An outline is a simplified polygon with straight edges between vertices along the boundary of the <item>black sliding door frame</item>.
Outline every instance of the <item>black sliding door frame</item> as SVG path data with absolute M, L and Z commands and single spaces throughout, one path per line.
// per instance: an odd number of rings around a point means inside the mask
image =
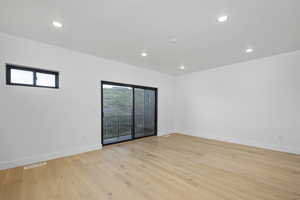
M 158 102 L 158 89 L 156 88 L 144 86 L 128 84 L 114 82 L 106 81 L 101 81 L 101 143 L 103 146 L 108 145 L 124 142 L 130 141 L 147 137 L 153 136 L 157 136 L 157 122 Z M 104 132 L 104 109 L 103 105 L 104 100 L 103 95 L 103 85 L 108 85 L 119 86 L 128 87 L 132 88 L 132 95 L 133 99 L 132 104 L 132 129 L 131 134 L 132 138 L 130 139 L 116 142 L 107 144 L 104 144 L 104 136 L 103 138 Z M 150 90 L 154 91 L 155 95 L 155 116 L 154 114 L 155 119 L 154 134 L 152 135 L 148 135 L 141 137 L 136 138 L 135 133 L 135 90 L 136 88 L 141 89 Z

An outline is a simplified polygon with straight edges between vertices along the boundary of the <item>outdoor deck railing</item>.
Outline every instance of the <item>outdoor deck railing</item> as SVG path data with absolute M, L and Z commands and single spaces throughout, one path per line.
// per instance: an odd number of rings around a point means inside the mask
M 132 116 L 125 115 L 121 116 L 105 116 L 103 120 L 104 126 L 103 125 L 104 131 L 104 139 L 108 139 L 117 137 L 122 136 L 129 135 L 131 134 L 132 124 Z
M 109 139 L 118 137 L 131 135 L 132 129 L 132 116 L 130 115 L 122 115 L 118 116 L 107 116 L 103 117 L 104 139 Z M 145 126 L 145 116 L 143 115 L 135 115 L 135 119 L 136 125 L 135 123 L 135 128 L 137 132 L 143 132 L 141 131 L 148 129 L 143 126 Z M 153 120 L 153 124 L 147 124 L 151 127 L 154 123 L 154 121 Z M 152 131 L 154 130 L 150 128 L 149 130 L 153 130 Z

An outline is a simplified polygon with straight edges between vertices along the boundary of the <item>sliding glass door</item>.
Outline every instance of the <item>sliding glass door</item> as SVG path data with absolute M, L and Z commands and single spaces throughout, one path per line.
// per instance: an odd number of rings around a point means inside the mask
M 130 87 L 126 87 L 108 84 L 103 84 L 102 86 L 103 102 L 102 100 L 103 106 L 103 111 L 102 115 L 103 119 L 103 144 L 115 143 L 126 140 L 132 139 L 133 115 L 132 111 L 133 107 L 133 89 Z
M 103 145 L 116 143 L 120 142 L 157 134 L 157 109 L 156 105 L 157 97 L 157 89 L 147 87 L 124 84 L 102 81 L 102 143 Z
M 152 135 L 154 135 L 155 131 L 155 114 L 156 110 L 155 95 L 155 90 L 143 89 L 139 88 L 135 88 L 134 91 L 135 99 L 134 103 L 135 117 L 134 116 L 135 122 L 135 137 L 137 138 Z

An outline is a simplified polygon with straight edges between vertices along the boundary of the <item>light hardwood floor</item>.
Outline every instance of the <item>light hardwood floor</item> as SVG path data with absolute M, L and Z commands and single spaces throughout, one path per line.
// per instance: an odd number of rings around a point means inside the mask
M 290 154 L 211 140 L 176 134 L 166 137 L 151 137 L 134 141 L 106 147 L 99 151 L 95 151 L 65 158 L 48 161 L 48 165 L 37 168 L 24 170 L 20 168 L 0 171 L 0 200 L 7 200 L 110 200 L 197 200 L 300 200 L 300 155 Z

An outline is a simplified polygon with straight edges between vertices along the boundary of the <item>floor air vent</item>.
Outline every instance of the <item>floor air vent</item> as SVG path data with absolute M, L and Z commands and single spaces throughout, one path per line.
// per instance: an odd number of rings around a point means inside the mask
M 47 162 L 39 162 L 41 163 L 37 163 L 25 166 L 24 169 L 25 170 L 39 167 L 46 165 L 47 165 Z
M 168 135 L 164 135 L 161 137 L 170 137 L 172 135 L 170 134 L 166 134 Z

